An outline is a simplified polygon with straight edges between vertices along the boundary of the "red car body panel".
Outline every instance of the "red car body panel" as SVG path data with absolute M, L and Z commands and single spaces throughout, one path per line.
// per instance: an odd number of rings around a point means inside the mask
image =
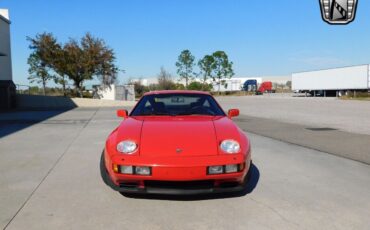
M 213 117 L 183 117 L 165 117 L 148 118 L 143 122 L 142 133 L 141 132 L 142 139 L 140 143 L 141 156 L 154 156 L 158 157 L 177 156 L 181 155 L 181 157 L 198 156 L 211 156 L 217 154 L 217 141 L 213 121 Z M 181 147 L 182 152 L 178 154 L 175 150 Z M 165 140 L 166 140 L 166 144 L 162 145 L 158 145 Z
M 127 183 L 136 183 L 138 187 L 143 188 L 146 181 L 191 181 L 212 180 L 215 185 L 225 182 L 235 182 L 242 184 L 250 167 L 251 158 L 250 149 L 250 143 L 243 131 L 238 128 L 228 116 L 211 116 L 197 115 L 195 116 L 130 116 L 123 120 L 119 126 L 110 134 L 106 142 L 103 158 L 106 170 L 110 180 L 117 186 Z M 121 165 L 148 166 L 152 168 L 151 175 L 147 176 L 123 174 L 114 172 L 112 164 Z M 207 166 L 228 165 L 230 164 L 244 164 L 244 168 L 241 172 L 212 175 L 207 174 Z M 123 140 L 131 140 L 138 144 L 137 150 L 132 154 L 122 154 L 116 150 L 116 144 Z M 232 139 L 240 143 L 240 149 L 239 153 L 233 154 L 227 154 L 220 149 L 220 143 L 227 139 Z M 161 92 L 151 92 L 147 94 L 164 94 L 177 93 L 208 94 L 203 92 L 185 91 L 165 91 Z M 175 151 L 178 149 L 182 151 Z

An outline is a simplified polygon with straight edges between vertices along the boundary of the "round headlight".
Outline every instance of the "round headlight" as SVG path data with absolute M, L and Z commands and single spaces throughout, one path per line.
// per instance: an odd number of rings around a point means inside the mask
M 137 148 L 137 144 L 135 142 L 131 141 L 122 141 L 117 144 L 117 151 L 123 153 L 128 154 L 132 154 Z
M 240 151 L 240 146 L 238 142 L 233 140 L 225 140 L 220 144 L 220 148 L 225 152 L 230 154 L 237 153 Z

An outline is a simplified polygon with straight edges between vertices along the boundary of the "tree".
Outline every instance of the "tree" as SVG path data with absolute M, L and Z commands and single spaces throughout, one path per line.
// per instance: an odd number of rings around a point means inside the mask
M 158 89 L 161 90 L 168 90 L 175 89 L 175 84 L 172 79 L 173 79 L 171 74 L 162 67 L 161 66 L 160 72 L 157 77 L 158 81 Z
M 57 67 L 57 72 L 68 76 L 74 83 L 75 88 L 78 94 L 82 96 L 81 90 L 82 90 L 84 81 L 91 80 L 96 76 L 100 79 L 103 85 L 110 85 L 115 81 L 118 70 L 114 63 L 115 57 L 113 50 L 106 46 L 105 42 L 101 39 L 95 38 L 88 33 L 79 42 L 74 39 L 70 39 L 70 41 L 64 45 L 63 49 L 64 51 L 64 65 Z
M 45 76 L 46 73 L 58 73 L 53 75 L 56 83 L 62 84 L 64 93 L 65 95 L 65 88 L 67 81 L 66 77 L 73 81 L 76 91 L 79 96 L 82 96 L 83 83 L 87 80 L 91 80 L 96 77 L 101 81 L 102 85 L 109 85 L 113 83 L 117 77 L 118 69 L 114 63 L 115 61 L 115 56 L 113 50 L 108 47 L 102 39 L 96 38 L 88 33 L 79 41 L 71 39 L 67 43 L 63 45 L 57 42 L 56 38 L 50 33 L 37 34 L 35 38 L 27 38 L 31 43 L 30 47 L 33 51 L 31 55 L 34 63 L 39 63 L 38 73 L 40 74 L 32 76 L 35 77 L 40 75 Z M 40 68 L 44 68 L 42 75 Z M 31 68 L 35 69 L 35 65 Z
M 54 76 L 49 74 L 49 71 L 45 64 L 37 54 L 33 53 L 28 59 L 28 63 L 30 66 L 28 71 L 30 75 L 28 79 L 31 83 L 36 82 L 39 84 L 41 83 L 43 88 L 43 95 L 47 95 L 46 94 L 45 90 L 47 81 L 51 80 Z
M 45 33 L 38 34 L 34 37 L 36 38 L 27 37 L 27 39 L 30 43 L 29 47 L 32 51 L 31 55 L 33 54 L 37 55 L 44 64 L 46 66 L 50 68 L 52 68 L 57 53 L 61 50 L 61 46 L 58 44 L 57 40 L 52 33 L 48 33 L 44 32 Z
M 45 96 L 45 88 L 47 82 L 56 76 L 51 73 L 51 69 L 53 68 L 53 63 L 56 57 L 56 53 L 59 52 L 60 48 L 55 37 L 50 33 L 43 33 L 39 34 L 34 38 L 27 37 L 27 39 L 30 43 L 29 47 L 32 51 L 28 59 L 29 69 L 29 74 L 31 75 L 27 78 L 32 82 L 42 83 L 43 89 L 43 93 Z
M 66 86 L 68 83 L 68 79 L 66 75 L 65 74 L 65 69 L 67 65 L 66 60 L 66 52 L 64 49 L 60 48 L 54 54 L 54 58 L 51 63 L 52 63 L 52 67 L 55 72 L 57 73 L 54 77 L 54 81 L 56 84 L 60 84 L 62 87 L 62 91 L 64 96 L 66 96 Z
M 188 88 L 188 84 L 194 77 L 193 68 L 195 65 L 194 60 L 196 59 L 195 58 L 191 53 L 189 50 L 183 50 L 179 56 L 178 59 L 177 63 L 176 61 L 177 72 L 180 76 L 180 78 L 185 80 L 185 87 Z
M 207 85 L 207 80 L 210 78 L 212 78 L 213 65 L 214 61 L 214 57 L 211 55 L 205 55 L 202 59 L 198 61 L 198 66 L 200 70 L 200 72 L 199 76 L 201 76 L 202 86 L 202 91 Z
M 135 81 L 134 84 L 135 95 L 138 97 L 142 97 L 144 93 L 148 92 L 149 91 L 148 87 L 143 85 L 140 79 L 139 81 Z
M 214 61 L 211 66 L 212 66 L 212 70 L 214 74 L 214 76 L 212 76 L 214 82 L 215 81 L 218 85 L 218 93 L 220 93 L 220 87 L 221 85 L 225 85 L 225 80 L 223 79 L 228 79 L 232 77 L 234 74 L 232 67 L 233 63 L 228 60 L 228 58 L 227 54 L 223 51 L 217 51 L 212 54 Z
M 290 91 L 292 87 L 292 81 L 287 81 L 286 84 L 287 87 Z

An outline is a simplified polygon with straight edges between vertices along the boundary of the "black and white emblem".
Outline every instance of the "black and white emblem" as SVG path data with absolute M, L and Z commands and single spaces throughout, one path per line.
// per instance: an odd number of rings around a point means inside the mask
M 358 0 L 319 0 L 321 9 L 322 15 L 323 20 L 330 24 L 347 24 L 353 21 L 355 18 Z

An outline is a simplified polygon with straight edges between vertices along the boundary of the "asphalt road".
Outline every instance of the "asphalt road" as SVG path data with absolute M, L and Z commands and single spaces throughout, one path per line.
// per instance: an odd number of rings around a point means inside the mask
M 253 134 L 249 134 L 253 145 L 253 160 L 256 167 L 253 174 L 254 184 L 251 188 L 251 192 L 243 196 L 227 197 L 208 196 L 183 199 L 176 197 L 139 197 L 129 198 L 111 190 L 102 182 L 99 172 L 99 158 L 107 135 L 120 122 L 115 116 L 114 109 L 102 108 L 100 109 L 80 109 L 44 116 L 43 120 L 37 120 L 43 112 L 32 112 L 18 122 L 7 123 L 5 119 L 0 125 L 1 130 L 13 130 L 2 134 L 0 141 L 0 227 L 8 229 L 152 229 L 313 229 L 368 229 L 370 225 L 370 167 L 365 164 Z M 27 122 L 27 116 L 33 117 Z

